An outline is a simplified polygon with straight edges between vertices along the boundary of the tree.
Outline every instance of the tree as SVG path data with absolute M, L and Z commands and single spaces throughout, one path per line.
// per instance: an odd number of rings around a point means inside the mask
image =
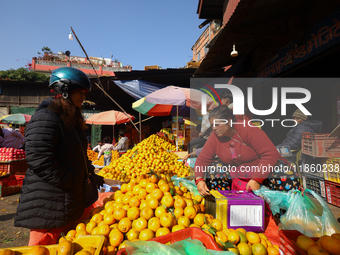
M 20 67 L 22 68 L 16 69 L 18 70 L 12 69 L 4 71 L 0 71 L 0 80 L 3 79 L 15 81 L 19 81 L 38 82 L 45 82 L 43 83 L 49 82 L 50 77 L 48 75 L 40 73 L 37 73 L 31 70 L 29 70 L 26 68 Z
M 43 53 L 42 55 L 45 55 L 45 53 L 52 53 L 51 49 L 48 47 L 46 46 L 41 49 Z M 36 52 L 40 55 L 42 53 L 38 52 Z

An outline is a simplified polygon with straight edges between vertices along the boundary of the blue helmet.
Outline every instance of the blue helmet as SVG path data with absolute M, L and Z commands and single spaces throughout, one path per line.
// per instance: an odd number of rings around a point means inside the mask
M 85 73 L 78 69 L 70 67 L 62 67 L 52 71 L 52 74 L 50 80 L 49 87 L 57 92 L 62 94 L 64 98 L 68 98 L 68 92 L 73 89 L 78 88 L 83 88 L 89 91 L 91 90 L 91 83 L 88 77 Z

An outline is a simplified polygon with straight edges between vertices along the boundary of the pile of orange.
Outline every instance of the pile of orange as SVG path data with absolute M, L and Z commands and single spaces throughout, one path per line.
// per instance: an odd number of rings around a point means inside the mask
M 340 254 L 340 233 L 333 233 L 331 236 L 325 235 L 322 236 L 316 241 L 309 237 L 304 235 L 301 235 L 297 238 L 296 243 L 297 246 L 304 251 L 309 255 L 335 255 Z
M 94 161 L 97 160 L 98 154 L 99 153 L 92 150 L 87 150 L 87 155 L 90 161 Z
M 175 146 L 164 139 L 164 138 L 157 135 L 152 135 L 138 144 L 132 149 L 127 151 L 126 153 L 116 160 L 112 160 L 110 165 L 103 168 L 98 174 L 99 175 L 105 178 L 127 182 L 134 178 L 136 178 L 152 171 L 158 174 L 165 174 L 171 176 L 176 175 L 180 177 L 185 177 L 190 175 L 190 167 L 183 165 L 182 162 L 178 161 L 178 156 L 170 151 L 175 151 Z
M 93 165 L 102 166 L 104 165 L 104 155 L 101 156 L 99 160 L 97 159 L 98 155 L 98 153 L 91 150 L 87 150 L 88 159 L 92 161 Z M 115 160 L 119 158 L 119 152 L 117 151 L 111 151 L 112 155 L 111 161 Z
M 252 232 L 247 232 L 243 229 L 230 229 L 224 228 L 220 220 L 216 219 L 211 215 L 205 213 L 204 200 L 199 194 L 195 196 L 183 186 L 174 186 L 169 175 L 162 175 L 158 176 L 154 174 L 148 177 L 144 175 L 136 178 L 132 178 L 130 182 L 121 185 L 121 189 L 117 191 L 110 197 L 104 200 L 104 205 L 96 208 L 91 211 L 90 217 L 87 221 L 78 224 L 75 228 L 67 233 L 66 238 L 71 241 L 76 238 L 82 235 L 104 235 L 106 239 L 103 250 L 106 255 L 114 254 L 120 249 L 125 247 L 125 241 L 135 241 L 140 240 L 144 241 L 190 227 L 196 227 L 201 229 L 211 236 L 222 249 L 232 251 L 238 254 L 278 254 L 278 247 L 270 243 L 265 235 Z M 264 251 L 268 253 L 260 253 Z

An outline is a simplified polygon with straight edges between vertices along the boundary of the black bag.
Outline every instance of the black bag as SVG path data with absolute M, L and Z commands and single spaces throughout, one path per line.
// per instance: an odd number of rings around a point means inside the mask
M 88 174 L 88 177 L 86 181 L 86 188 L 85 203 L 85 208 L 89 207 L 91 205 L 98 200 L 98 194 L 97 185 L 95 177 L 90 174 Z M 87 165 L 86 163 L 86 167 L 87 169 Z
M 86 188 L 85 193 L 84 200 L 85 204 L 85 208 L 89 207 L 91 205 L 98 200 L 98 192 L 96 179 L 93 175 L 89 173 L 88 169 L 87 162 L 85 155 L 84 150 L 82 149 L 82 153 L 86 170 L 87 172 L 87 177 L 85 185 Z M 82 148 L 82 143 L 77 133 L 75 132 L 79 142 Z

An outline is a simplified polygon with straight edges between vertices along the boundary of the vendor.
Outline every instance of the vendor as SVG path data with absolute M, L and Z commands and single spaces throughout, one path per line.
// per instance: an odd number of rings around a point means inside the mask
M 69 67 L 64 67 L 53 70 L 49 86 L 54 96 L 42 102 L 27 125 L 25 136 L 26 140 L 26 156 L 28 167 L 24 181 L 14 222 L 14 227 L 21 227 L 30 229 L 30 235 L 29 246 L 39 244 L 43 238 L 47 236 L 51 242 L 57 242 L 62 232 L 66 233 L 71 227 L 73 223 L 81 217 L 85 209 L 98 198 L 98 191 L 88 189 L 88 177 L 92 176 L 92 182 L 96 182 L 96 189 L 103 185 L 103 177 L 96 175 L 93 167 L 86 154 L 87 142 L 85 131 L 86 127 L 85 121 L 81 110 L 82 104 L 91 87 L 90 81 L 85 73 L 77 69 Z M 90 202 L 87 196 L 91 197 Z
M 109 136 L 107 136 L 103 138 L 104 144 L 101 148 L 98 154 L 97 160 L 98 158 L 98 161 L 103 154 L 104 156 L 104 162 L 103 166 L 107 166 L 110 165 L 112 157 L 112 151 L 114 147 L 111 143 L 111 137 Z
M 104 144 L 102 140 L 99 140 L 98 143 L 98 145 L 93 148 L 92 151 L 98 152 L 102 149 L 101 148 L 103 145 Z
M 25 143 L 25 139 L 23 135 L 17 131 L 11 128 L 0 128 L 0 147 L 12 148 L 19 149 L 23 149 Z
M 128 143 L 129 141 L 127 137 L 126 138 L 123 130 L 120 130 L 119 133 L 119 137 L 118 144 L 115 146 L 114 146 L 113 150 L 118 150 L 119 153 L 123 153 L 127 152 L 128 148 Z
M 205 171 L 213 161 L 216 155 L 225 165 L 230 167 L 232 171 L 230 173 L 232 180 L 232 189 L 237 190 L 256 190 L 260 189 L 261 185 L 270 172 L 260 171 L 254 171 L 261 167 L 274 167 L 280 157 L 282 158 L 266 134 L 260 129 L 241 124 L 232 125 L 235 121 L 232 110 L 225 106 L 220 106 L 215 108 L 210 112 L 209 117 L 210 124 L 213 128 L 213 132 L 208 139 L 197 159 L 194 167 L 196 180 L 197 189 L 202 196 L 209 196 L 209 191 L 204 178 Z M 254 170 L 250 171 L 243 171 L 250 168 Z

